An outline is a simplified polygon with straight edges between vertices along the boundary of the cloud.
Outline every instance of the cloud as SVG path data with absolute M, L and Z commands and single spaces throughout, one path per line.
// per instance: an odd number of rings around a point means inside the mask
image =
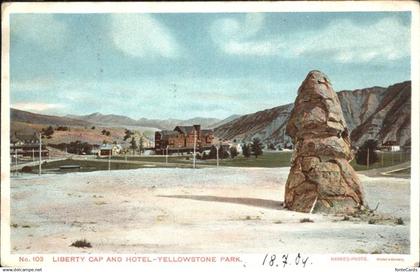
M 248 16 L 243 21 L 227 18 L 216 20 L 212 25 L 210 30 L 213 40 L 220 50 L 230 55 L 253 56 L 278 56 L 286 58 L 311 57 L 318 57 L 327 58 L 338 63 L 363 63 L 371 61 L 395 60 L 410 56 L 410 27 L 406 26 L 396 17 L 387 17 L 368 25 L 362 25 L 347 19 L 339 19 L 332 21 L 322 29 L 289 33 L 288 35 L 280 34 L 274 36 L 266 37 L 259 35 L 264 25 L 264 17 L 259 15 Z
M 43 103 L 22 102 L 21 102 L 19 103 L 15 103 L 11 105 L 12 108 L 21 109 L 19 110 L 38 112 L 42 112 L 50 110 L 54 110 L 62 108 L 64 108 L 64 105 L 59 104 Z
M 176 40 L 167 28 L 157 20 L 151 14 L 111 14 L 111 37 L 115 47 L 127 55 L 137 57 L 154 57 L 158 56 L 168 58 L 175 58 L 179 56 L 179 46 Z
M 56 19 L 53 14 L 13 14 L 11 17 L 11 34 L 16 36 L 21 40 L 25 40 L 45 49 L 49 50 L 62 48 L 66 40 L 68 30 L 66 24 Z
M 210 31 L 213 40 L 220 49 L 226 53 L 234 55 L 253 55 L 260 56 L 275 55 L 279 53 L 282 45 L 273 40 L 267 40 L 256 39 L 255 37 L 264 25 L 265 15 L 261 13 L 248 13 L 243 21 L 231 18 L 224 18 L 216 20 L 211 26 Z
M 339 20 L 332 22 L 324 29 L 320 33 L 310 32 L 301 34 L 301 42 L 295 44 L 292 54 L 296 56 L 315 56 L 319 54 L 324 55 L 331 55 L 334 60 L 341 63 L 366 62 L 377 60 L 394 60 L 409 56 L 410 52 L 410 36 L 409 27 L 405 26 L 395 17 L 390 17 L 382 19 L 371 25 L 360 25 L 348 20 Z

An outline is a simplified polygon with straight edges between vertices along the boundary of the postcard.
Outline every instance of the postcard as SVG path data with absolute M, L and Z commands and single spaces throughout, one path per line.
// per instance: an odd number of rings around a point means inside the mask
M 173 271 L 419 271 L 419 265 L 419 10 L 419 4 L 413 1 L 313 2 L 199 2 L 6 3 L 2 5 L 1 168 L 1 271 L 74 271 L 78 270 Z

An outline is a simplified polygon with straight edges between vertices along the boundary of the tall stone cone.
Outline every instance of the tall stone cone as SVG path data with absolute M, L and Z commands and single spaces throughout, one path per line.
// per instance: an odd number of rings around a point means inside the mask
M 367 206 L 362 188 L 357 175 L 349 163 L 353 158 L 348 130 L 337 95 L 334 91 L 331 84 L 326 75 L 319 71 L 311 71 L 303 82 L 298 91 L 298 95 L 295 101 L 293 109 L 285 131 L 293 140 L 295 148 L 291 162 L 291 167 L 285 190 L 285 205 L 287 209 L 302 212 L 351 213 Z

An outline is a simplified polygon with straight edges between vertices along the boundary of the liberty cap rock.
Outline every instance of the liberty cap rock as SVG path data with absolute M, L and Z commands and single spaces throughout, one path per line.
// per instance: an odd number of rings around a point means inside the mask
M 339 100 L 327 76 L 319 71 L 311 71 L 303 82 L 298 91 L 298 95 L 295 101 L 293 109 L 285 131 L 293 140 L 295 148 L 291 161 L 291 167 L 285 190 L 285 207 L 295 211 L 304 212 L 351 213 L 367 206 L 364 199 L 364 194 L 357 175 L 349 163 L 353 158 L 347 126 L 342 111 Z

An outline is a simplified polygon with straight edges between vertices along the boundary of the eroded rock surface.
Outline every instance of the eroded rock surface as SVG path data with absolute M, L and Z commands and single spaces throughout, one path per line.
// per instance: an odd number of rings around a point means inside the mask
M 355 172 L 349 163 L 353 156 L 351 151 L 349 134 L 339 101 L 326 75 L 319 71 L 311 71 L 303 82 L 298 91 L 298 96 L 295 101 L 293 110 L 285 131 L 293 140 L 295 150 L 292 157 L 291 168 L 286 185 L 285 194 L 285 206 L 292 210 L 303 212 L 352 213 L 366 206 L 361 185 Z

